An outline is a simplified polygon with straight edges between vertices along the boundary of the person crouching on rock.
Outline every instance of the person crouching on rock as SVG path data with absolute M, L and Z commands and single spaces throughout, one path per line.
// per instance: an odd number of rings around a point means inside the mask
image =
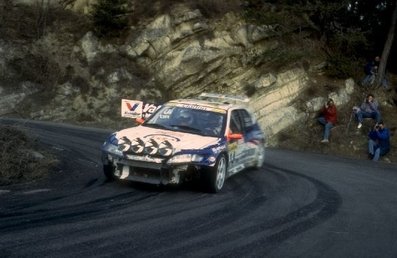
M 380 157 L 386 155 L 390 150 L 390 136 L 389 129 L 385 127 L 384 123 L 385 122 L 381 121 L 380 122 L 376 124 L 374 128 L 369 132 L 368 137 L 369 137 L 368 146 L 369 158 L 373 160 L 374 161 L 378 161 Z

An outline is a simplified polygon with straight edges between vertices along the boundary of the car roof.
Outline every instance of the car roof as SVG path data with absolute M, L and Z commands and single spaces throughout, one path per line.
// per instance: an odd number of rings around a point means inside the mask
M 193 105 L 203 106 L 211 108 L 215 108 L 219 109 L 226 110 L 237 108 L 242 108 L 247 109 L 247 104 L 249 100 L 246 96 L 235 96 L 223 94 L 206 93 L 202 93 L 201 95 L 196 98 L 178 99 L 169 101 L 168 103 L 178 104 Z

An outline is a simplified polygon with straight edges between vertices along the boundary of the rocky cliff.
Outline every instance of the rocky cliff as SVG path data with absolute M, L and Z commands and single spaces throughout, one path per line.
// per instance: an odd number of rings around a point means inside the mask
M 326 98 L 333 97 L 337 105 L 342 105 L 348 102 L 354 89 L 354 80 L 348 80 L 330 90 L 322 91 L 319 95 L 307 94 L 308 89 L 315 86 L 310 74 L 320 74 L 323 61 L 320 55 L 310 59 L 304 56 L 295 62 L 285 62 L 280 56 L 284 54 L 287 45 L 283 42 L 277 27 L 248 24 L 236 13 L 228 13 L 216 19 L 208 19 L 197 9 L 190 9 L 183 5 L 174 5 L 172 13 L 159 14 L 131 28 L 123 40 L 111 42 L 98 39 L 91 31 L 87 31 L 79 38 L 62 30 L 49 33 L 32 42 L 11 42 L 0 39 L 0 73 L 3 78 L 0 82 L 0 115 L 15 114 L 30 118 L 58 121 L 100 122 L 110 124 L 119 119 L 121 98 L 140 99 L 148 101 L 163 101 L 171 98 L 192 97 L 202 92 L 216 92 L 240 95 L 245 94 L 251 98 L 250 106 L 269 138 L 320 109 Z M 298 41 L 289 43 L 289 51 L 314 52 L 314 48 L 303 35 L 297 35 Z M 40 80 L 32 80 L 33 76 L 25 76 L 31 67 L 36 74 L 41 73 Z M 279 62 L 275 70 L 274 57 Z

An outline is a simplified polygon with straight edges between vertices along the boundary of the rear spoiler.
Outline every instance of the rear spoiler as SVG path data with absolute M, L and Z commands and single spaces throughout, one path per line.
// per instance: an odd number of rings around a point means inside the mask
M 140 118 L 146 119 L 147 118 L 155 112 L 161 105 L 150 103 L 145 103 L 142 101 L 134 100 L 122 99 L 121 102 L 121 117 L 131 118 L 135 119 Z

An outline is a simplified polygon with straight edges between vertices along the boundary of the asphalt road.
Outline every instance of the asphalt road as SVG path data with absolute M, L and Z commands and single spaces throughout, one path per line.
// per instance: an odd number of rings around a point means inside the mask
M 222 192 L 218 194 L 203 193 L 194 184 L 177 187 L 159 187 L 128 183 L 107 182 L 101 171 L 100 148 L 109 131 L 99 129 L 76 127 L 68 125 L 20 121 L 18 125 L 26 128 L 61 158 L 61 162 L 46 180 L 13 186 L 0 187 L 0 257 L 361 257 L 397 257 L 397 165 L 307 153 L 273 149 L 268 149 L 263 169 L 246 171 L 228 179 Z M 3 119 L 0 123 L 11 123 Z

